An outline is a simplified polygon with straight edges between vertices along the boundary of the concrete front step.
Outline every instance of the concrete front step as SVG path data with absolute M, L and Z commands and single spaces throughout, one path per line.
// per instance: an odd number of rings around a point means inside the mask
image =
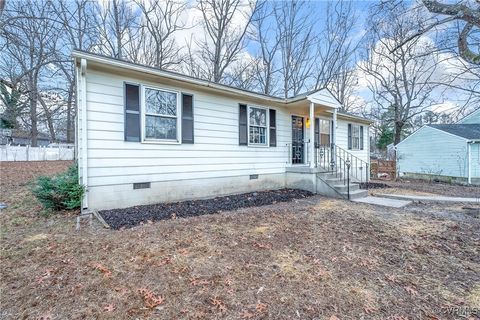
M 368 191 L 363 189 L 357 189 L 359 190 L 351 191 L 350 192 L 350 200 L 362 198 L 367 196 L 368 195 Z M 345 192 L 341 192 L 341 194 L 346 197 L 347 199 L 348 195 L 346 191 Z
M 348 185 L 341 183 L 343 184 L 336 184 L 332 186 L 338 191 L 341 192 L 347 192 L 348 188 Z M 358 190 L 360 188 L 358 184 L 354 184 L 350 183 L 350 192 Z

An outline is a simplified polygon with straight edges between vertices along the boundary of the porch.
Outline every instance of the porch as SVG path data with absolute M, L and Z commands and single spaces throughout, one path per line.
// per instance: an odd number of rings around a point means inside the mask
M 285 146 L 287 152 L 286 181 L 288 187 L 305 189 L 313 192 L 331 196 L 349 198 L 353 196 L 362 197 L 366 195 L 366 190 L 360 190 L 360 186 L 365 186 L 369 179 L 369 165 L 365 155 L 368 150 L 364 150 L 363 137 L 364 131 L 369 131 L 341 120 L 343 130 L 339 131 L 338 120 L 338 109 L 342 106 L 326 91 L 320 90 L 298 102 L 289 104 L 291 119 L 291 140 Z M 357 153 L 362 152 L 363 160 Z M 357 148 L 351 147 L 354 142 Z M 336 142 L 341 141 L 342 147 Z M 344 113 L 339 116 L 345 117 Z M 352 127 L 357 127 L 357 131 Z

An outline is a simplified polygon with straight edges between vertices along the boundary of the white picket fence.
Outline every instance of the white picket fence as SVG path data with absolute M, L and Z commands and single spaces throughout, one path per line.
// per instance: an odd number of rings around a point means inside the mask
M 74 152 L 74 148 L 70 146 L 46 147 L 15 146 L 7 145 L 0 145 L 0 161 L 36 161 L 69 160 L 73 160 L 75 155 Z

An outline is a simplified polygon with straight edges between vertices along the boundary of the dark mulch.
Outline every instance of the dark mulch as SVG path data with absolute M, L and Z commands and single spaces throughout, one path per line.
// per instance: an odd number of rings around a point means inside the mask
M 217 213 L 221 211 L 226 211 L 235 210 L 241 208 L 268 205 L 280 202 L 285 202 L 308 197 L 314 195 L 311 192 L 297 189 L 282 189 L 256 192 L 220 197 L 211 199 L 186 201 L 173 203 L 164 203 L 149 205 L 138 206 L 122 209 L 102 210 L 100 213 L 104 220 L 114 229 L 129 228 L 143 223 L 174 218 L 183 218 Z

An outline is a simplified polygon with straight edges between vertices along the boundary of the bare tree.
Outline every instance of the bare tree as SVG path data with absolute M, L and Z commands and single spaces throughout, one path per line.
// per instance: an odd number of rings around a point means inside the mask
M 182 12 L 186 10 L 186 2 L 173 0 L 155 0 L 151 1 L 137 0 L 137 3 L 142 12 L 141 31 L 142 36 L 138 39 L 142 42 L 144 49 L 141 53 L 143 56 L 144 63 L 162 69 L 167 69 L 179 64 L 182 60 L 176 40 L 174 37 L 176 32 L 183 29 L 186 24 L 180 20 Z
M 58 31 L 65 46 L 57 51 L 57 55 L 59 62 L 56 64 L 63 76 L 66 84 L 56 90 L 63 95 L 66 102 L 66 138 L 67 142 L 73 142 L 75 133 L 74 126 L 74 120 L 76 112 L 75 107 L 75 75 L 70 56 L 70 49 L 74 48 L 89 51 L 97 41 L 97 33 L 95 27 L 95 15 L 96 5 L 89 0 L 76 0 L 72 1 L 62 0 L 51 1 L 58 21 Z
M 278 81 L 278 75 L 280 68 L 277 61 L 280 42 L 280 34 L 276 30 L 274 15 L 273 7 L 266 3 L 257 10 L 255 19 L 252 24 L 254 29 L 252 39 L 257 42 L 259 47 L 254 66 L 254 75 L 258 86 L 257 90 L 265 94 L 275 94 Z
M 376 12 L 370 18 L 371 37 L 368 46 L 368 58 L 361 66 L 366 75 L 368 86 L 372 94 L 375 103 L 373 113 L 383 117 L 388 116 L 386 120 L 394 125 L 394 144 L 400 142 L 404 128 L 409 125 L 413 118 L 427 110 L 434 100 L 432 91 L 436 86 L 432 81 L 434 77 L 438 63 L 438 57 L 432 53 L 434 49 L 431 43 L 422 38 L 418 38 L 405 42 L 412 34 L 412 28 L 421 25 L 423 16 L 417 11 L 412 11 L 407 14 L 401 14 L 406 11 L 403 2 L 394 7 L 382 4 L 380 11 Z
M 138 23 L 138 19 L 139 17 L 133 9 L 134 3 L 127 0 L 113 0 L 104 2 L 102 5 L 97 4 L 96 17 L 96 31 L 99 35 L 99 41 L 95 47 L 100 52 L 114 57 L 120 59 L 126 58 L 125 47 L 129 46 L 137 34 L 133 31 Z
M 2 52 L 0 64 L 2 68 L 8 68 L 12 64 L 16 66 L 15 74 L 11 74 L 12 79 L 9 80 L 13 83 L 21 83 L 22 88 L 20 92 L 24 93 L 28 98 L 29 116 L 28 122 L 31 135 L 31 146 L 37 146 L 38 128 L 38 100 L 40 89 L 41 74 L 47 65 L 58 62 L 55 54 L 58 35 L 54 21 L 51 18 L 52 8 L 49 2 L 43 1 L 25 1 L 23 2 L 11 2 L 2 15 L 2 20 L 5 19 L 10 22 L 2 25 Z
M 319 40 L 317 43 L 316 60 L 314 72 L 315 72 L 315 88 L 322 88 L 327 86 L 336 78 L 337 81 L 346 78 L 340 74 L 343 72 L 349 70 L 352 65 L 352 57 L 359 44 L 359 38 L 354 38 L 355 27 L 357 18 L 355 14 L 352 2 L 339 1 L 334 3 L 328 2 L 325 12 L 325 26 L 319 36 Z M 341 81 L 336 84 L 347 83 Z
M 215 82 L 221 82 L 223 78 L 225 71 L 231 64 L 237 60 L 239 54 L 244 48 L 245 44 L 246 34 L 259 3 L 260 2 L 249 0 L 248 4 L 241 0 L 198 0 L 198 7 L 202 14 L 203 18 L 202 23 L 205 30 L 205 38 L 197 43 L 200 49 L 199 54 L 197 58 L 202 60 L 205 68 L 203 70 L 207 78 Z M 235 23 L 234 18 L 243 20 L 241 24 Z
M 419 34 L 423 33 L 441 24 L 444 24 L 453 21 L 461 21 L 466 22 L 458 35 L 458 50 L 461 57 L 470 63 L 480 65 L 480 53 L 478 43 L 474 44 L 469 42 L 469 37 L 472 37 L 476 29 L 480 28 L 480 4 L 472 1 L 460 1 L 453 3 L 445 3 L 435 0 L 422 0 L 423 3 L 428 10 L 432 13 L 438 14 L 446 17 L 446 18 L 439 20 L 425 28 Z
M 306 2 L 295 0 L 275 3 L 274 11 L 279 37 L 279 48 L 282 66 L 280 71 L 283 84 L 283 94 L 285 98 L 291 95 L 296 95 L 304 89 L 309 76 L 312 65 L 312 49 L 315 41 L 314 28 L 314 24 L 311 18 L 310 12 L 313 12 L 307 6 Z
M 356 105 L 355 96 L 356 96 L 355 92 L 358 82 L 358 73 L 356 69 L 345 64 L 341 66 L 337 73 L 329 80 L 327 87 L 335 98 L 340 102 L 343 111 L 351 112 Z

